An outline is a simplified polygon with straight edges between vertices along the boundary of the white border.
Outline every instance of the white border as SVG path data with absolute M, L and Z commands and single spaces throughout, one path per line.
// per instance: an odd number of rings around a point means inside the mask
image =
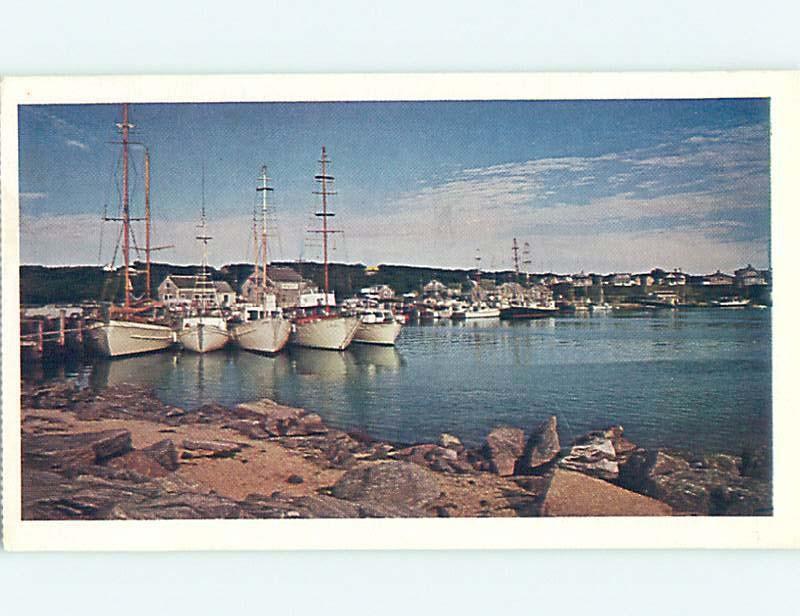
M 800 423 L 793 408 L 792 385 L 800 340 L 791 320 L 798 305 L 798 291 L 789 283 L 798 261 L 793 209 L 799 203 L 797 146 L 800 135 L 800 72 L 708 72 L 700 73 L 633 73 L 350 75 L 30 77 L 11 77 L 0 82 L 0 163 L 2 167 L 2 317 L 3 453 L 3 539 L 8 550 L 404 549 L 631 548 L 800 548 L 800 497 L 795 466 L 794 443 Z M 769 518 L 599 518 L 289 520 L 26 522 L 20 521 L 19 280 L 17 105 L 51 103 L 327 101 L 541 99 L 713 98 L 771 97 L 772 261 L 774 278 L 773 349 L 774 514 Z

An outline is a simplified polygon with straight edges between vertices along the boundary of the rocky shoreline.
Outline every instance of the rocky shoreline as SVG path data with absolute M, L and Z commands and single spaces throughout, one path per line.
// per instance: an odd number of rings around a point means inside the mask
M 468 448 L 454 435 L 442 434 L 437 442 L 405 446 L 326 426 L 320 415 L 265 399 L 228 407 L 210 404 L 190 412 L 164 404 L 146 389 L 123 385 L 96 392 L 67 382 L 44 386 L 24 386 L 22 397 L 22 509 L 24 520 L 299 518 L 723 515 L 772 515 L 771 462 L 768 449 L 743 452 L 741 457 L 727 454 L 699 455 L 661 449 L 643 449 L 626 438 L 621 425 L 591 432 L 564 446 L 559 440 L 557 418 L 553 416 L 527 433 L 518 428 L 502 426 L 491 430 L 482 447 Z

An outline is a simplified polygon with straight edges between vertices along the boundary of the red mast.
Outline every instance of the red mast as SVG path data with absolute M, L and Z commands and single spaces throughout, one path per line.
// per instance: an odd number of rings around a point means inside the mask
M 150 246 L 151 234 L 150 201 L 150 165 L 149 150 L 145 147 L 144 170 L 145 198 L 145 246 L 146 260 L 146 285 L 145 296 L 148 301 L 151 297 L 151 244 Z
M 315 175 L 315 179 L 321 184 L 321 190 L 314 193 L 322 196 L 322 211 L 314 214 L 322 219 L 322 230 L 314 231 L 323 235 L 324 284 L 325 302 L 326 308 L 328 304 L 329 284 L 328 243 L 328 234 L 340 232 L 328 228 L 327 219 L 335 215 L 327 210 L 327 197 L 337 193 L 328 189 L 328 185 L 333 183 L 334 177 L 327 173 L 327 166 L 330 161 L 327 156 L 325 147 L 323 144 L 321 158 L 319 161 L 321 165 L 321 174 Z
M 130 292 L 131 288 L 130 269 L 130 221 L 129 198 L 129 129 L 133 126 L 129 123 L 128 114 L 128 103 L 123 103 L 123 122 L 117 126 L 121 129 L 122 134 L 123 156 L 123 245 L 124 265 L 125 307 L 129 309 L 131 301 Z

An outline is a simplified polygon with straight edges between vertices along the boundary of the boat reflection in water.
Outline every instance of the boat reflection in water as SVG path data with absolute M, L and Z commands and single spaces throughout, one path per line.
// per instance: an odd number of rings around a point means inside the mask
M 320 389 L 315 385 L 321 381 L 330 384 L 342 385 L 360 375 L 389 371 L 399 371 L 402 365 L 399 353 L 392 347 L 359 346 L 338 354 L 323 350 L 293 347 L 278 356 L 267 356 L 240 351 L 234 347 L 217 353 L 199 354 L 184 352 L 173 352 L 137 356 L 112 360 L 100 359 L 92 365 L 88 377 L 89 386 L 99 389 L 127 384 L 153 389 L 161 400 L 167 403 L 190 409 L 213 402 L 225 405 L 233 405 L 249 400 L 268 397 L 287 404 L 308 405 L 311 390 Z M 313 391 L 313 399 L 320 392 Z
M 370 371 L 390 371 L 395 372 L 399 371 L 403 364 L 401 356 L 396 347 L 390 346 L 364 345 L 352 345 L 347 352 L 354 358 L 358 369 Z

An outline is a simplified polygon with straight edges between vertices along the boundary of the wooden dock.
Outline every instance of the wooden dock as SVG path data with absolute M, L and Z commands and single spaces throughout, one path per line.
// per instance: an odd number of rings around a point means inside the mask
M 88 329 L 86 321 L 83 316 L 72 315 L 68 317 L 66 309 L 61 309 L 57 317 L 42 316 L 30 317 L 23 316 L 20 321 L 20 345 L 21 357 L 23 361 L 49 361 L 58 360 L 71 355 L 75 356 L 83 354 L 86 349 L 87 333 Z

